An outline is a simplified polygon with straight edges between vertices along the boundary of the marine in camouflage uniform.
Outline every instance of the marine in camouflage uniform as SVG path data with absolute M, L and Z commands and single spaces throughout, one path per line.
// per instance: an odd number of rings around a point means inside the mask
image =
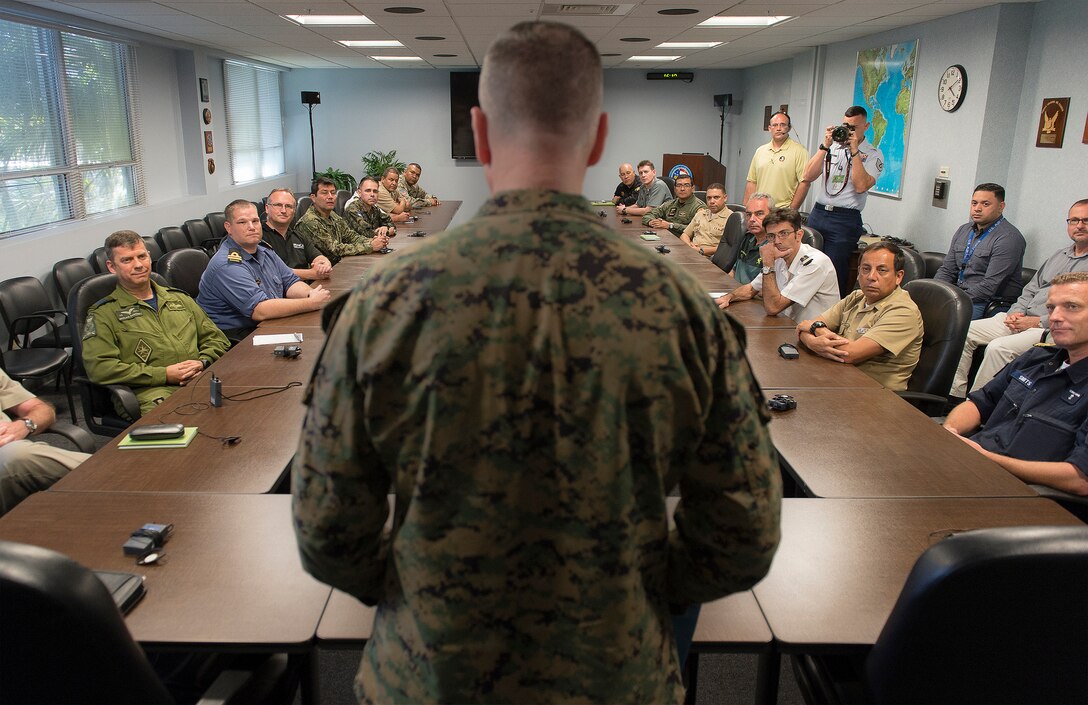
M 89 379 L 98 384 L 123 384 L 131 387 L 139 402 L 142 414 L 181 388 L 167 383 L 166 367 L 187 360 L 201 360 L 206 367 L 224 354 L 230 347 L 230 342 L 189 295 L 181 290 L 164 287 L 151 280 L 150 285 L 157 299 L 157 310 L 134 296 L 119 285 L 112 293 L 89 308 L 82 338 L 83 360 Z
M 369 254 L 373 251 L 371 239 L 355 229 L 343 218 L 334 212 L 330 212 L 327 216 L 322 216 L 312 205 L 295 225 L 295 229 L 301 234 L 306 237 L 335 265 L 345 256 Z
M 355 684 L 363 702 L 682 702 L 683 686 L 670 624 L 670 607 L 706 601 L 749 588 L 766 573 L 779 538 L 779 472 L 760 392 L 743 352 L 741 331 L 718 311 L 699 284 L 679 268 L 603 227 L 584 199 L 552 190 L 498 192 L 468 223 L 372 269 L 349 298 L 315 368 L 293 479 L 293 510 L 303 564 L 313 575 L 379 608 Z M 672 531 L 668 527 L 666 492 L 679 484 L 682 495 Z M 396 493 L 391 532 L 385 529 L 390 491 Z
M 397 186 L 398 192 L 407 195 L 410 205 L 412 209 L 419 209 L 434 206 L 433 200 L 438 198 L 432 194 L 428 193 L 416 183 L 415 185 L 408 185 L 403 172 L 399 178 Z
M 706 203 L 692 194 L 686 201 L 682 201 L 678 198 L 671 199 L 659 206 L 654 207 L 647 213 L 643 215 L 642 220 L 643 225 L 648 225 L 653 220 L 659 218 L 669 221 L 668 230 L 677 235 L 681 234 L 699 210 L 706 208 Z
M 343 218 L 352 229 L 366 238 L 371 239 L 375 236 L 375 230 L 380 227 L 387 227 L 395 232 L 396 228 L 390 216 L 375 205 L 368 208 L 361 198 L 357 198 L 345 208 Z

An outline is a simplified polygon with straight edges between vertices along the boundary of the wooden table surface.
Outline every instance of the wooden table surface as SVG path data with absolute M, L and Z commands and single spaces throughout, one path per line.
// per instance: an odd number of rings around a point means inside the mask
M 924 550 L 948 533 L 980 528 L 1025 525 L 1081 525 L 1077 518 L 1046 499 L 787 499 L 783 501 L 782 541 L 767 577 L 752 589 L 775 637 L 777 648 L 786 653 L 851 650 L 871 646 L 877 639 L 915 561 Z
M 966 497 L 1038 497 L 1032 488 L 957 438 L 888 389 L 788 389 L 797 402 L 796 410 L 775 413 L 770 428 L 773 442 L 788 469 L 806 494 L 817 497 L 850 498 Z
M 798 345 L 796 335 L 792 327 L 788 329 L 747 328 L 747 355 L 756 378 L 765 390 L 789 390 L 809 388 L 844 389 L 850 388 L 883 389 L 880 384 L 854 366 L 835 362 L 815 355 Z M 790 343 L 799 349 L 798 359 L 788 360 L 780 356 L 777 350 L 782 343 Z
M 40 492 L 0 519 L 0 539 L 33 544 L 61 552 L 90 569 L 132 572 L 146 576 L 147 595 L 125 618 L 133 637 L 146 646 L 240 646 L 279 651 L 306 651 L 309 647 L 331 590 L 303 572 L 295 542 L 288 496 Z M 122 545 L 133 531 L 148 523 L 174 523 L 174 533 L 165 545 L 165 564 L 136 567 L 134 557 L 122 555 Z

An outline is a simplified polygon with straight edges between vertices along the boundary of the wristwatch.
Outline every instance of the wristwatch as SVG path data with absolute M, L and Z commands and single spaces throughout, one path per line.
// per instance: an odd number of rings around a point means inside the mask
M 826 151 L 830 151 L 830 149 L 827 145 L 820 144 L 818 148 L 820 150 Z
M 703 247 L 701 245 L 698 250 L 700 254 L 705 256 L 705 252 Z
M 815 335 L 817 329 L 821 328 L 825 328 L 827 327 L 825 322 L 817 320 L 812 323 L 809 329 L 810 334 Z
M 763 266 L 761 270 L 762 275 L 767 275 L 772 274 L 773 270 L 772 268 L 767 266 Z
M 32 419 L 28 418 L 19 419 L 25 424 L 28 431 L 28 435 L 32 435 L 38 430 L 38 426 Z

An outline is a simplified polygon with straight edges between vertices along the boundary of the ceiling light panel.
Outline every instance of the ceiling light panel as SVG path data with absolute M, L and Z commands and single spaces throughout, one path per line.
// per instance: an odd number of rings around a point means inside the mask
M 384 48 L 401 47 L 405 46 L 398 40 L 338 40 L 338 43 L 346 47 L 355 48 L 365 47 L 372 48 Z
M 327 26 L 348 26 L 371 25 L 375 23 L 364 15 L 281 15 L 286 19 L 300 25 Z
M 673 42 L 665 42 L 657 45 L 657 48 L 668 49 L 706 49 L 718 46 L 723 43 L 719 41 L 708 41 L 704 42 L 692 41 L 677 41 Z
M 791 16 L 714 16 L 700 22 L 698 26 L 703 27 L 766 27 L 774 25 L 792 18 Z

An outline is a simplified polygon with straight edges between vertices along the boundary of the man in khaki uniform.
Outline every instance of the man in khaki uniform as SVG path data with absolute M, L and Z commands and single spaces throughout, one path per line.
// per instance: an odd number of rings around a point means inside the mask
M 46 489 L 90 456 L 85 453 L 64 450 L 42 443 L 26 440 L 29 436 L 43 432 L 55 422 L 55 413 L 52 407 L 29 392 L 0 370 L 0 515 L 4 514 L 32 493 Z
M 674 181 L 676 197 L 652 209 L 642 217 L 642 224 L 654 228 L 665 228 L 677 235 L 681 234 L 699 210 L 707 208 L 705 203 L 693 195 L 693 185 L 692 176 L 685 174 L 679 174 Z
M 858 278 L 860 289 L 852 292 L 830 309 L 813 320 L 804 320 L 796 327 L 800 343 L 813 352 L 834 361 L 853 364 L 892 391 L 904 391 L 919 358 L 923 334 L 923 324 L 920 312 L 908 294 L 898 286 L 903 277 L 904 255 L 895 244 L 878 242 L 865 249 L 859 265 Z
M 714 183 L 707 187 L 707 207 L 697 211 L 695 215 L 679 237 L 682 242 L 707 257 L 711 257 L 715 253 L 723 234 L 726 222 L 732 214 L 731 210 L 725 206 L 727 196 L 724 185 L 718 183 Z
M 105 241 L 108 270 L 117 276 L 117 286 L 110 294 L 89 308 L 83 331 L 83 358 L 88 377 L 97 384 L 122 384 L 131 388 L 139 401 L 141 413 L 146 413 L 196 377 L 230 348 L 230 342 L 192 298 L 183 291 L 159 285 L 150 279 L 151 263 L 144 241 L 133 231 L 123 230 L 111 234 Z
M 402 193 L 397 187 L 399 172 L 396 167 L 388 167 L 383 174 L 379 186 L 377 205 L 390 215 L 394 222 L 406 222 L 410 216 L 411 206 L 406 194 Z

